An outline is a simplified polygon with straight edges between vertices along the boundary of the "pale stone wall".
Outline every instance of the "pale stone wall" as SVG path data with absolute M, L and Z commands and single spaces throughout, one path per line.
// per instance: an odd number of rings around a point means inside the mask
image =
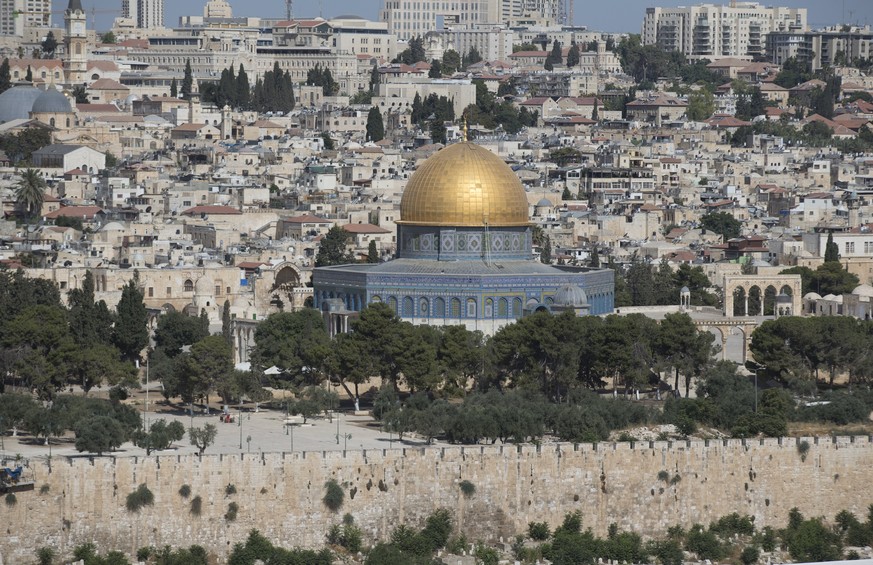
M 581 510 L 585 526 L 604 536 L 611 521 L 645 535 L 662 534 L 668 525 L 705 523 L 732 512 L 754 515 L 756 526 L 784 527 L 789 509 L 796 506 L 806 515 L 832 518 L 842 508 L 863 516 L 873 497 L 868 488 L 873 448 L 869 437 L 808 439 L 811 446 L 805 461 L 800 458 L 796 440 L 730 441 L 625 444 L 523 446 L 376 450 L 362 451 L 226 455 L 59 459 L 53 463 L 51 473 L 45 463 L 32 463 L 36 481 L 35 491 L 18 493 L 18 505 L 4 508 L 4 535 L 0 540 L 2 557 L 12 564 L 31 560 L 37 547 L 49 545 L 65 554 L 84 541 L 133 553 L 138 547 L 200 544 L 223 556 L 254 527 L 276 544 L 316 547 L 322 544 L 328 528 L 349 511 L 370 539 L 385 537 L 400 523 L 420 526 L 424 517 L 438 507 L 450 508 L 469 539 L 493 539 L 523 531 L 529 522 L 546 520 L 555 526 L 568 511 Z M 147 483 L 155 496 L 155 506 L 130 514 L 124 507 L 126 497 L 139 483 Z M 345 506 L 335 515 L 321 503 L 324 482 L 332 477 L 345 487 Z M 177 493 L 183 483 L 204 500 L 201 517 L 189 514 L 189 503 Z M 228 523 L 223 517 L 231 500 L 239 504 L 238 520 Z M 477 489 L 470 499 L 463 497 L 457 483 L 469 479 Z M 672 486 L 656 477 L 663 470 L 682 479 Z M 228 483 L 235 485 L 238 493 L 228 498 L 223 491 Z M 41 485 L 49 485 L 48 493 L 40 494 Z

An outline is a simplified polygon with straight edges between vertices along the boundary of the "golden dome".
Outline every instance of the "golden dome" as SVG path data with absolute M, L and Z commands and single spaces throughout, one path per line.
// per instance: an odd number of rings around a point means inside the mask
M 523 226 L 529 224 L 529 212 L 526 194 L 516 174 L 500 158 L 490 151 L 470 142 L 460 142 L 445 148 L 426 160 L 410 178 L 402 196 L 400 215 L 402 224 L 438 226 Z

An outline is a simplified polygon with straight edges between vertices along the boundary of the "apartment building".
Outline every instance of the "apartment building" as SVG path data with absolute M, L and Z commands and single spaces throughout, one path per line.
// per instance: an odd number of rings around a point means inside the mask
M 732 1 L 730 5 L 702 4 L 685 7 L 667 8 L 657 7 L 647 8 L 642 27 L 642 42 L 647 45 L 658 45 L 668 51 L 679 51 L 692 59 L 731 57 L 752 59 L 764 56 L 767 36 L 774 32 L 801 32 L 807 30 L 807 12 L 806 8 L 767 7 L 754 2 L 740 2 Z
M 873 55 L 873 31 L 870 27 L 838 26 L 815 31 L 795 32 L 773 32 L 768 35 L 766 43 L 766 55 L 769 61 L 780 64 L 793 57 L 801 61 L 811 64 L 813 71 L 829 66 L 846 65 L 858 59 L 866 59 Z
M 127 18 L 133 21 L 137 28 L 147 29 L 164 28 L 164 5 L 163 0 L 122 0 L 122 17 Z

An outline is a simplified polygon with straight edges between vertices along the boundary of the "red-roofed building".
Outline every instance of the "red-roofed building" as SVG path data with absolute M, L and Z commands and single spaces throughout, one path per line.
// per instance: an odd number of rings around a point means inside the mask
M 280 218 L 277 224 L 277 239 L 289 238 L 296 239 L 303 239 L 307 237 L 313 237 L 326 234 L 334 224 L 333 220 L 328 220 L 312 214 L 307 214 L 300 216 Z
M 53 212 L 45 215 L 45 220 L 55 220 L 62 217 L 67 218 L 79 218 L 86 222 L 102 221 L 105 217 L 104 211 L 99 206 L 63 206 Z

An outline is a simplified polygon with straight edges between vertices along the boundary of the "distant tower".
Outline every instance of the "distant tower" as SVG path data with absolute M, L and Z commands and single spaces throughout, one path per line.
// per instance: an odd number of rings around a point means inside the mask
M 291 20 L 293 19 L 293 0 L 285 0 L 286 10 L 286 19 L 290 21 Z
M 82 84 L 85 80 L 87 68 L 87 47 L 86 24 L 86 15 L 80 0 L 70 0 L 64 15 L 65 25 L 65 35 L 64 39 L 65 51 L 64 68 L 67 84 Z

